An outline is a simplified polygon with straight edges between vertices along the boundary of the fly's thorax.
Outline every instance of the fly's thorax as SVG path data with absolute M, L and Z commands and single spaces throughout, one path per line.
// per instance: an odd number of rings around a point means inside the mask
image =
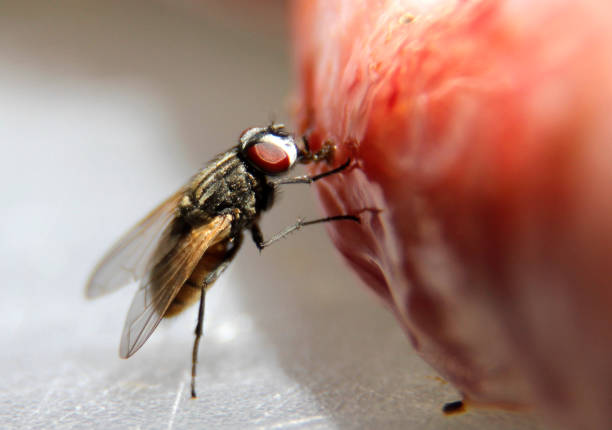
M 179 216 L 181 220 L 186 221 L 188 225 L 197 226 L 210 221 L 212 219 L 210 215 L 203 211 L 193 202 L 192 195 L 188 190 L 184 195 L 179 204 L 178 208 L 179 212 Z
M 216 216 L 229 213 L 236 214 L 234 230 L 239 230 L 248 226 L 256 219 L 260 212 L 268 208 L 272 199 L 273 189 L 267 182 L 265 176 L 240 157 L 236 147 L 211 161 L 208 166 L 196 175 L 180 200 L 179 207 L 180 216 L 193 226 L 208 222 Z

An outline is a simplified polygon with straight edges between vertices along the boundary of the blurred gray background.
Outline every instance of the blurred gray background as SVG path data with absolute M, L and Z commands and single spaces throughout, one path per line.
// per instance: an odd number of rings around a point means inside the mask
M 127 361 L 118 359 L 119 336 L 134 288 L 127 288 L 97 301 L 85 302 L 82 289 L 93 265 L 121 234 L 182 184 L 211 157 L 233 145 L 242 129 L 287 119 L 291 73 L 285 3 L 280 1 L 188 2 L 83 0 L 41 1 L 0 0 L 0 271 L 3 277 L 0 299 L 0 427 L 5 428 L 306 428 L 402 428 L 407 429 L 540 428 L 529 418 L 509 413 L 480 411 L 447 418 L 440 413 L 442 404 L 459 396 L 417 357 L 394 319 L 341 262 L 320 226 L 295 234 L 259 255 L 248 239 L 236 260 L 207 297 L 206 334 L 200 349 L 199 400 L 189 400 L 189 367 L 197 307 L 161 325 L 142 350 Z M 264 220 L 262 228 L 268 237 L 301 216 L 318 217 L 316 202 L 307 186 L 287 187 L 278 205 Z

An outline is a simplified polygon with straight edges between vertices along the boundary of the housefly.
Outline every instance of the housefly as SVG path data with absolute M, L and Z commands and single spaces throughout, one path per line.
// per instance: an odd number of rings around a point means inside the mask
M 176 315 L 189 305 L 199 301 L 199 309 L 192 355 L 191 395 L 196 398 L 195 383 L 198 348 L 202 332 L 206 292 L 228 266 L 238 251 L 243 241 L 243 230 L 249 230 L 256 247 L 261 250 L 303 226 L 324 222 L 345 220 L 360 221 L 356 216 L 340 215 L 308 221 L 301 220 L 265 241 L 258 224 L 261 214 L 272 206 L 277 187 L 284 184 L 308 184 L 341 171 L 349 165 L 350 160 L 338 167 L 315 176 L 281 177 L 296 164 L 328 159 L 334 148 L 327 144 L 317 153 L 311 153 L 306 139 L 297 139 L 279 124 L 261 128 L 249 128 L 241 134 L 238 145 L 217 156 L 186 185 L 162 203 L 118 241 L 93 271 L 86 287 L 86 297 L 94 298 L 115 290 L 135 280 L 139 280 L 139 286 L 129 309 L 121 337 L 119 353 L 122 358 L 128 358 L 141 348 L 163 318 Z

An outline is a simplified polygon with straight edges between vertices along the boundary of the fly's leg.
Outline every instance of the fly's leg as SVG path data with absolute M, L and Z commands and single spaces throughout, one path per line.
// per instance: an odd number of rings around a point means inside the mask
M 262 244 L 265 242 L 262 231 L 257 223 L 253 223 L 250 230 L 251 230 L 252 239 L 259 251 L 261 251 L 263 248 Z
M 193 347 L 192 356 L 191 386 L 191 399 L 198 398 L 195 390 L 195 383 L 197 363 L 197 358 L 199 346 L 200 339 L 202 335 L 203 323 L 204 316 L 205 300 L 206 288 L 203 286 L 201 291 L 200 304 L 199 303 L 198 319 L 195 331 L 195 339 Z
M 264 240 L 263 235 L 259 227 L 256 223 L 252 225 L 251 230 L 253 240 L 260 251 L 275 242 L 285 237 L 294 231 L 298 230 L 305 226 L 327 222 L 347 220 L 354 221 L 359 223 L 360 219 L 354 215 L 338 215 L 307 221 L 299 218 L 296 223 L 286 228 L 272 237 L 268 240 Z M 334 169 L 316 175 L 310 176 L 306 175 L 292 178 L 282 178 L 268 181 L 274 186 L 289 184 L 310 184 L 331 175 L 336 174 L 346 169 L 351 164 L 351 159 L 347 159 L 345 163 Z M 316 161 L 323 157 L 327 158 L 334 148 L 326 145 L 319 153 L 311 154 L 309 149 L 307 139 L 303 139 L 306 147 L 307 161 Z
M 323 160 L 330 161 L 333 157 L 333 155 L 336 149 L 335 145 L 330 142 L 325 142 L 317 152 L 313 153 L 310 148 L 308 136 L 303 135 L 301 141 L 303 148 L 300 152 L 301 154 L 301 158 L 300 162 L 303 164 L 307 164 L 311 162 L 318 162 Z
M 232 247 L 227 253 L 223 262 L 203 280 L 201 287 L 201 294 L 199 307 L 197 324 L 195 330 L 195 338 L 192 353 L 191 389 L 191 399 L 197 398 L 195 387 L 195 381 L 196 377 L 198 353 L 200 340 L 202 336 L 204 319 L 205 297 L 208 286 L 215 282 L 218 277 L 222 274 L 229 265 L 241 246 L 243 238 L 242 235 L 234 237 L 234 243 Z
M 351 159 L 347 159 L 347 161 L 338 167 L 322 173 L 317 175 L 309 176 L 307 175 L 290 178 L 282 178 L 274 180 L 270 180 L 270 183 L 274 186 L 288 184 L 310 184 L 326 177 L 340 172 L 346 169 L 351 163 Z
M 254 223 L 251 229 L 252 237 L 255 244 L 260 251 L 277 241 L 287 236 L 291 233 L 305 226 L 321 223 L 337 221 L 348 220 L 359 223 L 360 219 L 356 216 L 350 215 L 338 215 L 329 217 L 306 221 L 302 219 L 298 219 L 296 223 L 286 228 L 273 236 L 269 240 L 264 240 L 263 235 L 258 225 Z

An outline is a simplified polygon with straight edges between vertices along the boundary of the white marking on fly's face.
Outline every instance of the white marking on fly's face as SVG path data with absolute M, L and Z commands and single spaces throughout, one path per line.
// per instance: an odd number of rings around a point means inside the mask
M 291 168 L 294 164 L 297 159 L 298 153 L 296 145 L 293 136 L 280 136 L 270 133 L 263 135 L 259 142 L 270 144 L 275 146 L 279 149 L 283 151 L 288 156 Z

